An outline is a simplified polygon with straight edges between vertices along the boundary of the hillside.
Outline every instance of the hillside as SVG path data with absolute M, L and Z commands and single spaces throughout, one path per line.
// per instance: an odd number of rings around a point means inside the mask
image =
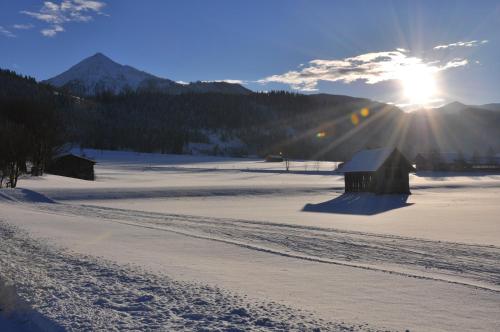
M 485 154 L 489 150 L 500 152 L 500 112 L 456 103 L 441 108 L 405 113 L 396 107 L 366 99 L 327 94 L 305 95 L 284 92 L 233 94 L 212 92 L 172 94 L 151 90 L 130 91 L 122 94 L 103 93 L 98 96 L 81 99 L 53 89 L 49 85 L 38 83 L 33 79 L 19 76 L 9 71 L 1 71 L 0 76 L 0 96 L 3 101 L 9 98 L 28 99 L 41 94 L 57 104 L 62 113 L 66 140 L 75 144 L 98 149 L 122 149 L 149 152 L 176 153 L 198 153 L 235 156 L 258 155 L 281 152 L 293 158 L 336 160 L 347 160 L 359 149 L 389 146 L 397 146 L 412 159 L 418 152 L 437 150 L 442 151 Z M 227 83 L 217 83 L 219 88 L 234 87 Z M 206 87 L 206 82 L 191 85 Z

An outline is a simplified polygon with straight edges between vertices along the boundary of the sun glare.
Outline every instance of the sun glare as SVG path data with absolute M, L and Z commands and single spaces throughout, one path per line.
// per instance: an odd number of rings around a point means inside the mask
M 434 73 L 424 66 L 418 66 L 404 71 L 402 74 L 400 79 L 402 83 L 404 96 L 407 98 L 408 102 L 412 104 L 425 105 L 430 104 L 437 94 L 437 87 L 435 75 Z

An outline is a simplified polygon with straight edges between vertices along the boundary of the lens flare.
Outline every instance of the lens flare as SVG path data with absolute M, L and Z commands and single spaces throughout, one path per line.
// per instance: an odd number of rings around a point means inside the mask
M 366 108 L 361 109 L 360 114 L 364 117 L 368 117 L 370 113 L 369 109 L 365 107 Z
M 351 114 L 351 120 L 352 124 L 356 126 L 358 125 L 360 120 L 359 116 L 355 113 L 353 114 Z
M 327 134 L 323 131 L 321 131 L 317 133 L 316 136 L 318 138 L 324 138 L 326 135 Z

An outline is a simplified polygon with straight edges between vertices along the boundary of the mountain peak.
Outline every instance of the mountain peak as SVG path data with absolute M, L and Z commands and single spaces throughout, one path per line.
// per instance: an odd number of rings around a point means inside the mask
M 102 53 L 98 52 L 93 55 L 86 58 L 81 61 L 76 65 L 73 68 L 81 64 L 89 64 L 87 63 L 101 64 L 111 66 L 116 66 L 118 67 L 123 66 L 114 61 L 110 58 Z
M 107 56 L 100 52 L 98 52 L 93 55 L 83 60 L 84 62 L 87 59 L 94 59 L 101 60 L 114 61 L 112 60 Z
M 238 84 L 219 84 L 215 82 L 203 84 L 192 83 L 187 85 L 182 85 L 168 79 L 158 77 L 130 66 L 117 63 L 102 53 L 98 52 L 93 55 L 84 59 L 64 72 L 46 81 L 48 83 L 58 87 L 63 87 L 75 94 L 84 96 L 89 95 L 94 95 L 104 91 L 108 91 L 114 93 L 119 93 L 129 90 L 145 90 L 176 94 L 188 92 L 206 93 L 204 92 L 246 94 L 252 92 Z
M 452 113 L 459 112 L 468 108 L 469 106 L 466 105 L 457 101 L 453 101 L 445 105 L 435 109 L 439 111 L 439 112 L 446 113 Z
M 457 101 L 452 101 L 454 102 L 451 102 L 445 105 L 444 107 L 466 107 L 466 105 L 462 103 Z

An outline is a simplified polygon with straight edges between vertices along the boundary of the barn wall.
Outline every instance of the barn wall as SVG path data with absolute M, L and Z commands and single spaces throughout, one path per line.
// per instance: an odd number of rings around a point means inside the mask
M 379 194 L 410 194 L 409 183 L 409 174 L 406 169 L 396 168 L 382 168 L 375 172 L 362 172 L 346 173 L 344 176 L 345 188 L 345 192 L 371 192 Z
M 69 177 L 77 178 L 87 180 L 95 180 L 94 168 L 94 164 L 90 161 L 83 159 L 76 158 L 70 157 L 61 157 L 61 158 L 54 160 L 47 171 L 52 174 Z
M 354 172 L 352 173 L 346 173 L 344 176 L 345 188 L 345 192 L 373 192 L 376 187 L 376 180 L 374 172 Z
M 375 192 L 378 194 L 410 194 L 409 183 L 409 174 L 406 169 L 396 168 L 381 168 L 377 173 L 377 186 Z

